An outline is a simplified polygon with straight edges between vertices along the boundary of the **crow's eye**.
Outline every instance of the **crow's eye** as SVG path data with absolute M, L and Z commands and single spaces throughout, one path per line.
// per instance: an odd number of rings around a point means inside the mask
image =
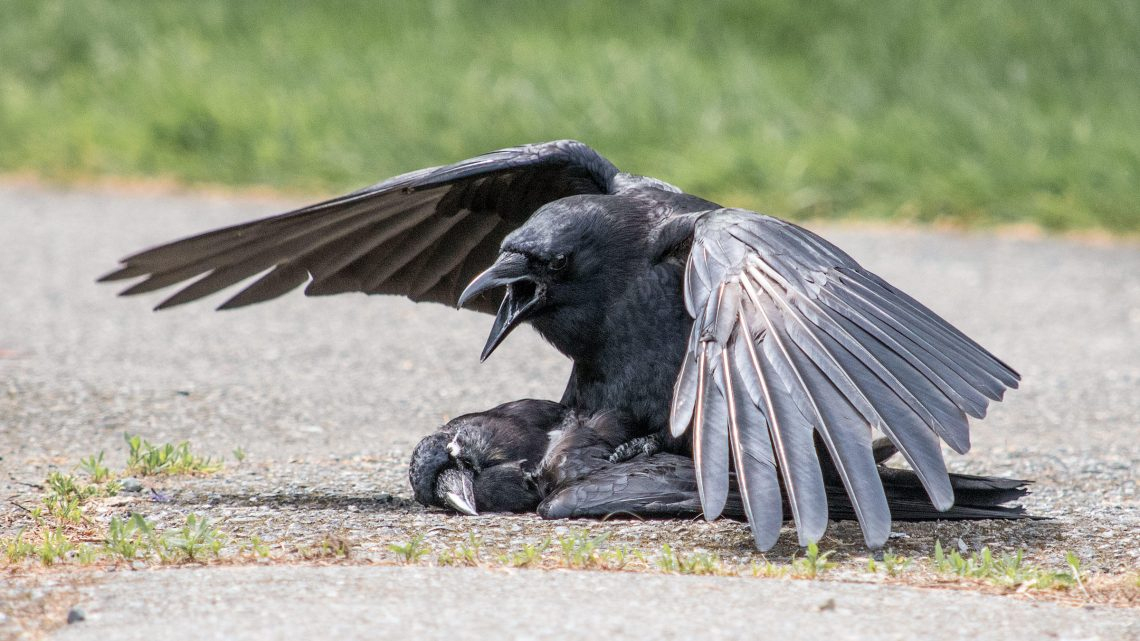
M 562 254 L 558 254 L 549 261 L 548 268 L 552 271 L 556 272 L 565 268 L 568 263 L 568 259 L 566 255 Z
M 460 467 L 468 469 L 475 472 L 481 472 L 481 467 L 476 460 L 472 456 L 464 454 L 458 457 L 457 461 Z

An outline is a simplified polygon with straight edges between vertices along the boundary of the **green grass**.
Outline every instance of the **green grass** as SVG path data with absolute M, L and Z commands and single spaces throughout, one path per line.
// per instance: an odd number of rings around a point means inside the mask
M 403 544 L 393 543 L 388 546 L 389 550 L 397 554 L 402 563 L 407 564 L 415 564 L 425 555 L 430 551 L 424 544 L 424 537 L 421 535 L 416 535 L 409 541 Z
M 852 0 L 691 3 L 339 2 L 334 4 L 219 0 L 161 3 L 124 0 L 0 0 L 0 171 L 31 171 L 59 180 L 92 175 L 167 176 L 193 183 L 262 184 L 309 192 L 339 192 L 400 172 L 512 144 L 567 137 L 584 140 L 630 171 L 655 175 L 722 202 L 794 217 L 856 216 L 984 224 L 1032 221 L 1051 227 L 1140 231 L 1140 3 L 1131 0 L 1055 3 L 887 0 L 868 4 Z
M 143 476 L 159 474 L 208 474 L 221 470 L 225 462 L 191 453 L 189 442 L 183 441 L 177 444 L 167 443 L 155 445 L 138 436 L 124 433 L 124 439 L 128 445 L 127 472 Z
M 979 580 L 1008 587 L 1023 586 L 1027 589 L 1068 589 L 1078 585 L 1084 591 L 1079 558 L 1072 552 L 1066 552 L 1067 570 L 1058 571 L 1042 568 L 1025 562 L 1023 550 L 994 556 L 988 547 L 965 558 L 955 550 L 946 555 L 940 541 L 936 541 L 932 563 L 934 569 L 941 573 Z

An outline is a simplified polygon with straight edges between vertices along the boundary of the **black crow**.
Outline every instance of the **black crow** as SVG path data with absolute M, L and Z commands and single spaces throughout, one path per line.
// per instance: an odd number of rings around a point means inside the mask
M 102 280 L 146 277 L 123 293 L 136 294 L 195 279 L 157 307 L 186 303 L 258 275 L 255 281 L 221 306 L 228 308 L 269 300 L 305 283 L 310 296 L 354 291 L 394 294 L 497 313 L 482 355 L 485 359 L 513 328 L 526 321 L 574 363 L 561 404 L 586 415 L 611 411 L 629 426 L 634 439 L 658 435 L 668 451 L 692 456 L 703 515 L 711 521 L 723 512 L 733 471 L 758 548 L 773 546 L 783 518 L 781 494 L 785 495 L 802 544 L 821 538 L 826 527 L 829 503 L 815 442 L 817 435 L 829 453 L 871 549 L 880 547 L 889 536 L 891 515 L 872 452 L 872 430 L 881 431 L 898 447 L 939 511 L 951 508 L 955 495 L 939 448 L 942 441 L 961 454 L 969 449 L 968 416 L 978 417 L 1020 379 L 1016 372 L 922 305 L 868 271 L 836 247 L 805 229 L 770 216 L 718 206 L 654 179 L 622 173 L 588 146 L 570 140 L 503 149 L 447 166 L 417 171 L 299 210 L 211 232 L 132 255 Z
M 691 457 L 660 451 L 647 441 L 635 447 L 626 425 L 609 412 L 585 417 L 563 406 L 548 401 L 527 400 L 508 403 L 488 411 L 458 417 L 421 441 L 413 453 L 409 474 L 416 498 L 422 505 L 451 508 L 464 513 L 537 511 L 544 518 L 603 518 L 620 515 L 644 518 L 683 518 L 697 516 L 702 512 L 694 465 Z M 1027 494 L 1027 480 L 954 474 L 949 475 L 957 503 L 947 511 L 938 511 L 930 502 L 915 471 L 889 467 L 884 463 L 898 451 L 888 439 L 880 438 L 873 443 L 873 455 L 893 518 L 901 521 L 1027 518 L 1020 505 L 1005 505 Z M 830 519 L 847 520 L 857 518 L 841 479 L 824 446 L 817 442 Z M 746 516 L 733 473 L 723 516 L 743 520 Z M 553 420 L 529 421 L 540 414 Z M 542 430 L 542 425 L 557 425 L 556 429 Z

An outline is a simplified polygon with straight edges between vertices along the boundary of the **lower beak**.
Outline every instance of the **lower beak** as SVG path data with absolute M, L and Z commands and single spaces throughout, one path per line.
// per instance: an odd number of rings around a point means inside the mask
M 471 516 L 478 516 L 474 493 L 474 485 L 473 474 L 470 470 L 450 468 L 443 471 L 437 479 L 436 496 L 449 506 L 461 513 Z
M 527 259 L 524 255 L 515 253 L 503 253 L 492 266 L 474 279 L 463 292 L 459 300 L 459 307 L 476 296 L 496 287 L 506 286 L 507 290 L 501 303 L 486 344 L 481 354 L 481 361 L 486 360 L 507 335 L 531 314 L 534 310 L 545 299 L 545 286 L 535 282 L 528 267 Z

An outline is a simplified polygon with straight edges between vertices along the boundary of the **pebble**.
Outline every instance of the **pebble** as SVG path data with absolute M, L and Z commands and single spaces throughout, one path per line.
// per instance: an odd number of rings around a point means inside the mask
M 86 620 L 86 614 L 80 607 L 73 607 L 68 611 L 67 618 L 67 623 L 72 624 Z
M 133 477 L 127 477 L 120 480 L 120 488 L 122 492 L 134 493 L 141 492 L 143 489 L 141 482 L 137 479 Z

